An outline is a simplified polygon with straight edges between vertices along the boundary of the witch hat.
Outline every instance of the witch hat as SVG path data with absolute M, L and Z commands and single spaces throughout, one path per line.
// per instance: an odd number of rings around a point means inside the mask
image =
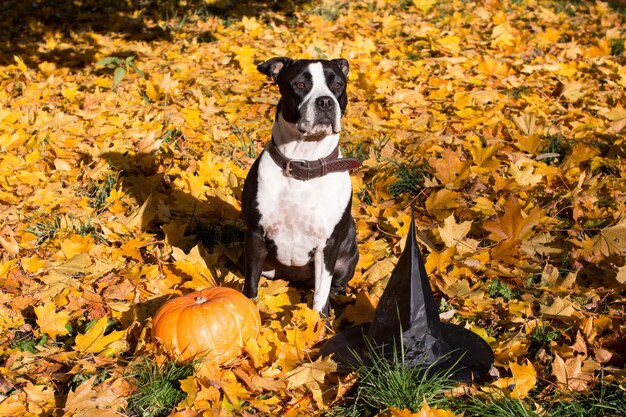
M 414 214 L 412 208 L 412 219 L 406 244 L 375 311 L 373 322 L 350 328 L 335 335 L 321 347 L 322 356 L 332 355 L 341 370 L 351 370 L 362 364 L 367 364 L 382 357 L 402 357 L 405 365 L 424 369 L 427 373 L 446 372 L 452 377 L 459 380 L 474 380 L 483 377 L 491 368 L 494 358 L 492 349 L 480 336 L 460 326 L 440 321 L 438 311 L 416 240 Z

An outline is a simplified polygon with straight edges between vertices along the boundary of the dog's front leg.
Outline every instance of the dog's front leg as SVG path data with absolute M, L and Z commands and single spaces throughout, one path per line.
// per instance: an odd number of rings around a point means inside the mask
M 262 271 L 263 265 L 267 256 L 267 248 L 263 236 L 257 231 L 253 231 L 247 230 L 245 237 L 245 280 L 243 294 L 252 300 L 258 296 L 258 287 L 259 281 Z
M 313 301 L 313 309 L 328 317 L 330 314 L 330 310 L 328 301 L 329 297 L 332 280 L 332 274 L 326 269 L 324 248 L 318 248 L 315 253 L 314 263 L 315 277 L 315 289 Z

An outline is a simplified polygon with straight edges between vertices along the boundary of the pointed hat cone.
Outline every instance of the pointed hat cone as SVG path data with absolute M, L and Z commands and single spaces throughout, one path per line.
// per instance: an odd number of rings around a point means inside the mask
M 335 361 L 345 370 L 353 369 L 360 364 L 367 364 L 381 357 L 401 356 L 404 351 L 404 363 L 414 367 L 424 368 L 429 372 L 446 371 L 458 380 L 469 380 L 478 379 L 486 374 L 490 369 L 494 359 L 492 349 L 484 340 L 474 333 L 462 327 L 453 324 L 440 322 L 438 311 L 416 240 L 414 214 L 412 209 L 412 219 L 406 244 L 376 309 L 372 322 L 351 328 L 335 335 L 322 346 L 321 354 L 325 356 L 332 354 Z

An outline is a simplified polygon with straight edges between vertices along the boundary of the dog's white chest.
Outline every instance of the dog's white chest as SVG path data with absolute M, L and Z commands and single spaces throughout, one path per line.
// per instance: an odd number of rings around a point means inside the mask
M 347 207 L 351 194 L 351 184 L 348 172 L 332 173 L 323 177 L 302 181 L 284 176 L 283 172 L 271 159 L 266 152 L 259 161 L 258 180 L 258 209 L 260 213 L 260 224 L 267 238 L 271 239 L 276 244 L 277 260 L 282 264 L 288 266 L 303 266 L 309 263 L 316 249 L 324 246 Z

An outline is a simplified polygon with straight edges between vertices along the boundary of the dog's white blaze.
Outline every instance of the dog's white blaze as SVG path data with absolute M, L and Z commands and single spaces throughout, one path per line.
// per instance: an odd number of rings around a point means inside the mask
M 332 129 L 335 133 L 339 132 L 341 128 L 341 112 L 339 104 L 336 98 L 326 83 L 326 79 L 324 75 L 322 63 L 312 63 L 308 65 L 308 70 L 312 77 L 312 88 L 302 101 L 299 107 L 301 118 L 298 123 L 298 127 L 312 134 L 317 133 L 324 127 L 315 125 L 316 101 L 317 97 L 327 96 L 331 97 L 335 103 L 335 110 L 334 125 Z M 334 133 L 328 130 L 327 134 Z

